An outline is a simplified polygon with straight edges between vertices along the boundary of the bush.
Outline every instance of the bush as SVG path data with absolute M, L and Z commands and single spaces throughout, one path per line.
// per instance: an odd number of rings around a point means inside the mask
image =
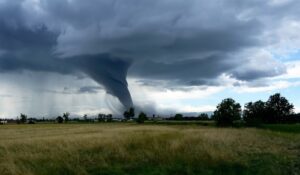
M 241 118 L 241 108 L 240 104 L 235 102 L 233 99 L 229 98 L 226 98 L 228 99 L 224 99 L 219 105 L 218 103 L 217 109 L 218 110 L 214 111 L 213 117 L 215 120 L 217 125 L 220 126 L 233 126 L 233 122 L 236 120 L 240 120 Z

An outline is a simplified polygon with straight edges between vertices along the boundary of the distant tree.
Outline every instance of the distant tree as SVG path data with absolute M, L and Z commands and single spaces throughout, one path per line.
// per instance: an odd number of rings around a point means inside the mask
M 106 115 L 104 114 L 99 113 L 98 116 L 98 121 L 100 122 L 104 122 L 106 117 Z
M 59 123 L 63 123 L 63 119 L 64 121 L 63 117 L 59 116 L 56 118 L 56 121 Z
M 156 116 L 155 115 L 154 113 L 152 116 L 153 121 L 154 120 Z
M 138 116 L 137 121 L 136 119 L 137 123 L 144 123 L 147 119 L 148 121 L 148 119 L 147 115 L 143 112 L 141 112 Z
M 21 113 L 20 116 L 20 122 L 22 123 L 26 123 L 27 121 L 27 115 Z
M 183 120 L 183 115 L 178 113 L 178 115 L 177 113 L 174 117 L 174 120 Z
M 209 118 L 208 114 L 204 113 L 201 113 L 198 117 L 199 120 L 209 120 Z
M 281 96 L 280 93 L 276 93 L 276 94 L 270 96 L 267 102 L 266 103 L 266 111 L 267 113 L 265 118 L 264 119 L 265 122 L 268 123 L 283 123 L 289 115 L 293 114 L 293 110 L 294 108 L 293 104 L 290 104 L 288 100 L 286 98 Z
M 65 122 L 67 123 L 69 120 L 70 113 L 66 112 L 67 113 L 63 113 L 63 117 Z
M 16 122 L 18 124 L 22 123 L 21 122 L 18 116 L 17 115 Z
M 233 126 L 234 122 L 235 121 L 240 119 L 241 117 L 241 108 L 240 104 L 235 102 L 232 98 L 228 98 L 223 100 L 222 101 L 219 105 L 218 103 L 217 109 L 214 112 L 214 119 L 215 119 L 218 126 Z
M 106 121 L 108 122 L 112 122 L 113 121 L 112 116 L 112 114 L 108 114 L 107 116 L 106 114 Z
M 84 121 L 88 121 L 88 117 L 87 114 L 83 114 L 85 115 L 83 117 Z
M 37 120 L 36 118 L 28 118 L 28 124 L 35 124 Z
M 132 107 L 131 106 L 128 110 L 123 113 L 124 118 L 127 120 L 129 120 L 135 116 L 134 108 Z
M 247 125 L 250 126 L 257 126 L 263 123 L 263 119 L 265 118 L 266 114 L 266 103 L 260 100 L 253 103 L 254 102 L 250 102 L 246 104 L 245 103 L 243 114 L 243 118 Z
M 300 113 L 296 114 L 292 114 L 287 117 L 288 118 L 286 122 L 287 123 L 300 123 Z

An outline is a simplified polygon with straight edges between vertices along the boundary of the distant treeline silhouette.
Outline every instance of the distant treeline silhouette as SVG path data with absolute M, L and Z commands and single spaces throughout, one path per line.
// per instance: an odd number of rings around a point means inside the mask
M 27 115 L 21 113 L 19 118 L 18 116 L 16 120 L 8 119 L 2 119 L 2 124 L 7 123 L 11 123 L 15 122 L 19 124 L 25 123 L 32 124 L 39 122 L 45 122 L 68 123 L 69 121 L 78 122 L 103 122 L 126 121 L 135 121 L 138 123 L 143 123 L 148 120 L 156 121 L 159 120 L 191 121 L 203 121 L 214 120 L 217 126 L 239 126 L 243 125 L 252 126 L 258 126 L 262 124 L 275 124 L 296 123 L 300 123 L 300 113 L 296 114 L 294 112 L 294 106 L 284 97 L 279 93 L 270 96 L 266 102 L 260 100 L 255 102 L 249 102 L 245 104 L 243 112 L 241 108 L 241 105 L 231 98 L 227 98 L 223 100 L 217 105 L 216 109 L 210 117 L 207 113 L 202 113 L 198 116 L 183 116 L 183 114 L 177 114 L 173 116 L 164 118 L 158 116 L 152 115 L 152 117 L 148 117 L 146 113 L 141 111 L 135 118 L 135 109 L 132 107 L 127 110 L 123 113 L 124 119 L 117 118 L 113 118 L 113 114 L 103 114 L 101 113 L 96 116 L 89 117 L 85 114 L 82 118 L 70 118 L 70 113 L 66 112 L 61 116 L 59 116 L 53 119 L 44 119 L 28 118 Z
M 213 115 L 209 118 L 207 114 L 203 113 L 196 117 L 185 117 L 181 114 L 177 114 L 173 117 L 168 118 L 165 120 L 215 120 L 218 126 L 236 126 L 241 125 L 254 126 L 258 126 L 262 124 L 275 124 L 282 123 L 280 124 L 289 123 L 300 123 L 300 113 L 296 114 L 294 112 L 294 106 L 284 97 L 279 94 L 281 93 L 277 93 L 270 96 L 268 100 L 264 102 L 260 100 L 259 101 L 246 103 L 244 107 L 244 112 L 241 108 L 241 105 L 231 98 L 224 99 L 221 103 L 217 105 L 217 109 L 214 111 Z

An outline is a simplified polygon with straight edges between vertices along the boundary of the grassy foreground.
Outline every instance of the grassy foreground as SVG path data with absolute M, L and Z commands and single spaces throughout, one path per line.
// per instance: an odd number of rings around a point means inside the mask
M 166 174 L 178 175 L 193 174 L 300 174 L 300 134 L 250 128 L 235 129 L 231 128 L 219 128 L 203 126 L 149 125 L 125 124 L 47 124 L 25 125 L 6 125 L 0 126 L 0 175 L 13 174 L 27 175 L 38 174 L 46 175 L 61 174 L 105 174 L 109 175 L 118 174 L 147 174 L 151 175 Z

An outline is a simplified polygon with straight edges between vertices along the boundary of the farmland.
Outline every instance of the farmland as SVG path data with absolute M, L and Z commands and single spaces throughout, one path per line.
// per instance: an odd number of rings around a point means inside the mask
M 299 125 L 293 125 L 290 131 L 286 127 L 266 126 L 262 129 L 252 128 L 218 128 L 213 126 L 164 124 L 144 124 L 140 125 L 133 123 L 98 123 L 96 124 L 68 124 L 0 125 L 0 175 L 20 174 L 24 175 L 39 174 L 51 175 L 56 174 L 145 174 L 153 175 L 164 174 L 176 174 L 180 175 L 187 174 L 300 174 L 300 138 Z

